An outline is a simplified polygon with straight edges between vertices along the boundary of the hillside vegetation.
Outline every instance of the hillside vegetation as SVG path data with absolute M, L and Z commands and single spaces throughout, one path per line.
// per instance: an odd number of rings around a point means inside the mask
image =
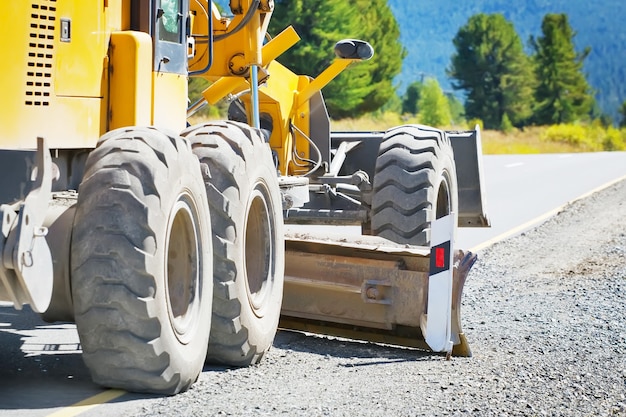
M 484 130 L 484 149 L 486 153 L 534 153 L 626 150 L 626 96 L 622 60 L 626 30 L 617 24 L 616 18 L 625 15 L 626 6 L 615 0 L 606 0 L 597 14 L 603 19 L 580 19 L 591 7 L 577 2 L 528 0 L 513 7 L 501 0 L 483 0 L 470 4 L 452 4 L 451 0 L 410 2 L 394 0 L 380 0 L 350 5 L 339 0 L 305 0 L 297 2 L 277 0 L 270 33 L 292 23 L 303 39 L 280 59 L 297 74 L 317 75 L 326 66 L 330 47 L 342 33 L 369 40 L 377 51 L 373 60 L 353 66 L 323 89 L 330 116 L 335 120 L 332 130 L 384 130 L 400 124 L 419 123 L 446 129 L 467 129 L 479 124 Z M 601 50 L 611 57 L 610 63 L 601 63 L 598 72 L 591 74 L 587 67 L 596 62 Z M 210 117 L 224 117 L 225 105 L 210 109 Z M 205 88 L 192 81 L 190 93 L 192 97 Z M 348 10 L 361 10 L 357 19 L 345 20 Z M 607 91 L 615 96 L 615 104 L 606 105 Z M 408 52 L 403 64 L 399 62 L 404 53 L 398 47 L 401 42 Z M 394 90 L 391 81 L 398 78 L 405 84 Z M 594 91 L 599 104 L 603 105 L 602 114 L 594 107 Z M 588 43 L 589 36 L 610 33 L 618 36 L 599 36 Z M 454 77 L 454 84 L 459 90 L 451 94 L 450 77 Z M 622 126 L 622 130 L 615 129 L 607 115 Z M 463 92 L 467 95 L 463 103 L 458 98 Z M 607 85 L 602 92 L 596 85 Z M 380 67 L 367 66 L 376 62 Z
M 604 127 L 597 123 L 591 124 L 566 124 L 550 126 L 536 126 L 523 129 L 513 129 L 507 132 L 496 130 L 481 130 L 483 154 L 528 154 L 551 153 L 569 153 L 603 151 L 626 151 L 626 128 L 617 129 L 612 127 Z M 390 112 L 376 115 L 370 115 L 355 119 L 349 119 L 333 120 L 331 126 L 333 131 L 384 131 L 392 127 L 404 124 L 419 123 L 419 118 L 409 118 Z M 471 121 L 468 125 L 447 127 L 448 130 L 461 130 L 474 129 Z
M 525 42 L 532 36 L 539 37 L 542 18 L 548 13 L 566 13 L 572 27 L 577 34 L 574 39 L 577 50 L 581 51 L 586 47 L 591 47 L 591 52 L 585 61 L 584 69 L 588 80 L 597 93 L 596 98 L 602 111 L 619 121 L 618 108 L 626 99 L 626 26 L 623 22 L 626 17 L 626 2 L 622 0 L 603 0 L 596 2 L 577 0 L 529 0 L 521 1 L 499 0 L 477 0 L 469 2 L 461 2 L 454 0 L 423 0 L 417 1 L 387 0 L 400 26 L 400 39 L 408 53 L 404 61 L 402 71 L 398 80 L 400 94 L 411 82 L 419 81 L 425 77 L 435 77 L 446 91 L 452 89 L 445 71 L 454 52 L 452 41 L 458 30 L 474 15 L 480 13 L 501 13 L 514 24 L 516 31 Z

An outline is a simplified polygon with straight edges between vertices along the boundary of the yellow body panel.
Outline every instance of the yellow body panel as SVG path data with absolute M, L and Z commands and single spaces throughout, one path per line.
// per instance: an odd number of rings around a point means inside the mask
M 85 97 L 61 97 L 53 99 L 48 106 L 24 106 L 22 102 L 18 102 L 15 107 L 3 107 L 3 113 L 0 117 L 2 135 L 0 139 L 0 149 L 33 149 L 37 146 L 36 137 L 45 137 L 49 148 L 78 148 L 94 146 L 101 131 L 101 111 L 102 99 Z M 22 108 L 20 112 L 11 111 L 18 108 Z
M 289 173 L 292 175 L 306 175 L 312 167 L 308 165 L 303 167 L 293 160 L 295 159 L 300 161 L 305 160 L 311 160 L 311 147 L 309 141 L 303 135 L 303 134 L 310 138 L 310 108 L 309 101 L 299 103 L 296 96 L 294 107 L 294 112 L 292 118 L 292 122 L 296 129 L 292 138 L 294 148 L 294 152 L 298 157 L 292 156 L 289 166 Z M 305 89 L 311 84 L 311 78 L 303 75 L 298 78 L 298 91 Z
M 279 160 L 279 166 L 283 175 L 287 175 L 287 168 L 291 159 L 292 145 L 291 136 L 289 130 L 289 123 L 292 116 L 292 105 L 294 94 L 298 89 L 299 77 L 281 64 L 276 61 L 272 61 L 268 68 L 270 75 L 266 83 L 259 90 L 259 108 L 261 114 L 265 113 L 270 114 L 273 120 L 274 129 L 270 138 L 270 146 L 277 152 Z
M 106 19 L 105 18 L 106 28 L 112 31 L 126 30 L 130 29 L 130 8 L 131 0 L 104 0 L 105 5 Z
M 56 51 L 55 82 L 54 89 L 57 96 L 73 96 L 102 97 L 106 91 L 103 82 L 104 57 L 106 56 L 107 45 L 105 41 L 104 20 L 104 8 L 102 0 L 80 0 L 80 2 L 72 1 L 58 1 L 56 16 L 58 26 L 64 23 L 69 26 L 69 39 L 64 41 L 60 35 L 61 28 L 56 27 L 58 39 Z
M 224 39 L 220 39 L 220 36 L 227 34 L 225 23 L 216 8 L 212 7 L 210 11 L 214 29 L 213 62 L 208 72 L 202 76 L 209 78 L 216 78 L 235 75 L 240 76 L 244 74 L 239 71 L 245 71 L 251 65 L 262 65 L 262 50 L 263 41 L 271 13 L 261 11 L 245 25 L 242 29 L 237 32 L 232 31 L 243 19 L 244 15 L 236 15 L 228 26 L 232 32 Z M 195 0 L 191 2 L 191 9 L 197 12 L 194 22 L 193 33 L 205 33 L 208 26 L 206 22 L 209 13 L 208 8 L 204 1 Z M 204 47 L 200 46 L 198 56 L 190 64 L 191 70 L 198 70 L 206 65 L 206 52 Z
M 44 137 L 49 148 L 90 148 L 95 146 L 100 136 L 116 127 L 153 124 L 177 130 L 184 128 L 187 99 L 187 78 L 180 75 L 153 73 L 153 41 L 149 33 L 131 32 L 131 0 L 32 0 L 3 2 L 3 16 L 0 20 L 0 50 L 13 52 L 0 63 L 0 101 L 3 110 L 0 114 L 0 149 L 34 149 L 37 136 Z
M 178 74 L 168 73 L 153 73 L 153 84 L 154 88 L 153 95 L 153 117 L 152 124 L 155 126 L 172 130 L 177 133 L 183 130 L 186 125 L 186 106 L 184 105 L 187 101 L 187 77 Z
M 152 105 L 152 40 L 149 34 L 139 32 L 126 31 L 111 34 L 111 63 L 112 73 L 110 85 L 110 100 L 109 129 L 135 125 L 149 125 L 152 121 L 151 109 Z
M 0 114 L 0 148 L 35 148 L 37 136 L 46 137 L 49 147 L 80 147 L 94 142 L 101 130 L 101 101 L 100 97 L 102 69 L 102 56 L 98 61 L 99 70 L 90 78 L 95 81 L 85 93 L 75 97 L 60 97 L 56 95 L 58 64 L 59 30 L 58 8 L 64 8 L 70 1 L 39 0 L 30 2 L 23 1 L 3 2 L 3 15 L 7 17 L 0 23 L 0 51 L 15 51 L 0 63 L 0 98 L 3 110 Z M 102 50 L 102 40 L 99 45 L 95 44 L 89 48 Z M 87 82 L 79 77 L 76 82 L 84 86 Z

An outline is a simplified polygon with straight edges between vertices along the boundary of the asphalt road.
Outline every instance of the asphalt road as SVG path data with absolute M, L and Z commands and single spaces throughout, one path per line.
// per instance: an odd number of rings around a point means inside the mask
M 594 153 L 527 155 L 488 155 L 484 157 L 484 170 L 487 207 L 487 213 L 492 225 L 490 228 L 462 228 L 458 230 L 457 247 L 476 251 L 494 242 L 520 233 L 540 223 L 556 213 L 569 203 L 613 182 L 626 178 L 626 152 L 600 152 Z
M 0 304 L 0 417 L 9 416 L 23 417 L 40 416 L 66 417 L 78 415 L 91 417 L 135 414 L 153 397 L 101 389 L 93 384 L 81 359 L 77 333 L 73 325 L 44 323 L 27 308 L 21 312 Z M 484 162 L 488 210 L 493 227 L 489 229 L 459 229 L 457 246 L 476 250 L 496 241 L 524 231 L 559 211 L 564 205 L 601 187 L 626 177 L 626 152 L 562 155 L 486 156 Z

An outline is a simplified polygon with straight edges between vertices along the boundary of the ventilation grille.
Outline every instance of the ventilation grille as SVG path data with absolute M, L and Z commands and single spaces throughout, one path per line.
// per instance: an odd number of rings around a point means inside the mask
M 56 24 L 56 0 L 41 0 L 32 4 L 29 37 L 29 41 L 25 99 L 25 104 L 29 106 L 48 106 L 52 89 L 52 75 L 54 44 L 54 39 Z

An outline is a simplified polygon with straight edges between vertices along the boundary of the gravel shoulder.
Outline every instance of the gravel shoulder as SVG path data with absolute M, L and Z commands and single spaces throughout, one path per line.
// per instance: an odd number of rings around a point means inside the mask
M 626 180 L 575 203 L 537 228 L 481 252 L 465 286 L 462 312 L 464 329 L 474 354 L 472 358 L 454 358 L 446 362 L 444 357 L 414 350 L 285 331 L 279 332 L 272 349 L 260 365 L 242 369 L 206 368 L 192 389 L 178 396 L 148 400 L 137 416 L 177 415 L 186 416 L 404 416 L 475 415 L 626 416 L 626 311 L 624 307 L 626 286 Z

